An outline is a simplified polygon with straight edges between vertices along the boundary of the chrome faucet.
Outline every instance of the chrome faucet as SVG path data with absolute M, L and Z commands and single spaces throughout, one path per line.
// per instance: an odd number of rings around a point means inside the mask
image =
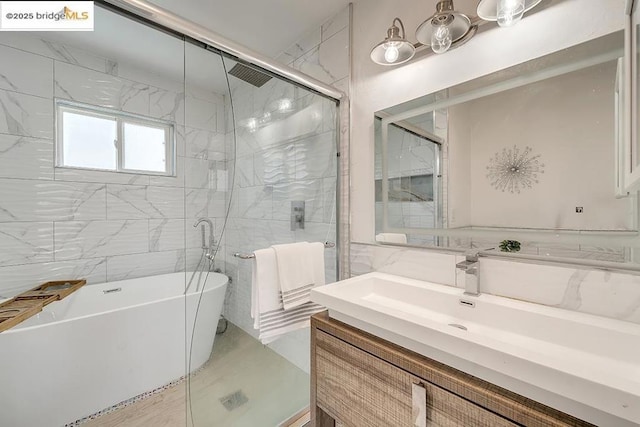
M 465 271 L 465 289 L 464 294 L 470 296 L 476 296 L 480 295 L 480 287 L 479 278 L 480 268 L 479 257 L 481 256 L 481 252 L 496 249 L 494 248 L 488 248 L 484 249 L 473 249 L 465 253 L 465 260 L 456 264 L 456 268 Z
M 203 223 L 201 226 L 202 245 L 202 249 L 208 251 L 207 256 L 209 258 L 213 256 L 212 252 L 215 245 L 214 232 L 214 228 L 213 223 L 210 219 L 206 218 L 198 218 L 192 227 L 196 227 L 205 221 L 209 226 L 209 233 L 208 246 L 205 240 L 205 226 Z

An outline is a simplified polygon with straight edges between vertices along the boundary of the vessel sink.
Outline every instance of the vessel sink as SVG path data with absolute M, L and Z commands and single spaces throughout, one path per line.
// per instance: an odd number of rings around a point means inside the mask
M 371 273 L 312 289 L 311 300 L 327 307 L 331 317 L 416 352 L 597 425 L 640 426 L 640 325 L 632 323 L 491 295 L 467 296 L 458 288 L 381 273 Z

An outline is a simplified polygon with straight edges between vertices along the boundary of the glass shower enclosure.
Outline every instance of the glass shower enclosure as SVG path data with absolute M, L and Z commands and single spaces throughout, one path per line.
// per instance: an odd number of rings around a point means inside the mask
M 0 425 L 25 426 L 93 425 L 98 426 L 227 426 L 284 425 L 303 414 L 309 402 L 309 329 L 300 329 L 263 346 L 251 320 L 251 259 L 235 257 L 277 244 L 300 242 L 328 242 L 324 257 L 326 283 L 337 279 L 337 244 L 338 96 L 333 89 L 258 57 L 144 2 L 96 1 L 94 32 L 0 32 L 0 277 L 0 303 L 49 280 L 87 279 L 87 284 L 76 293 L 45 308 L 42 312 L 0 335 L 0 383 L 11 385 L 0 392 Z

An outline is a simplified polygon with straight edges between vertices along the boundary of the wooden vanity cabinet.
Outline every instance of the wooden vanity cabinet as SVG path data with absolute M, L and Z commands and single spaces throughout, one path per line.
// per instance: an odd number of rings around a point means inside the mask
M 311 317 L 311 412 L 312 426 L 321 427 L 501 427 L 521 426 L 544 427 L 593 426 L 590 424 L 398 346 L 331 318 L 324 312 Z

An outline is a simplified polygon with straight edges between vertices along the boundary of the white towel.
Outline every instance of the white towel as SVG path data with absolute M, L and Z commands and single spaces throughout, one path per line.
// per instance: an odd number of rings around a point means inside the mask
M 254 321 L 254 328 L 259 330 L 259 338 L 263 344 L 268 344 L 286 333 L 309 326 L 309 317 L 313 314 L 324 310 L 325 308 L 314 303 L 308 303 L 291 310 L 285 311 L 280 296 L 279 278 L 274 248 L 268 248 L 255 251 L 255 257 L 253 261 L 252 276 L 252 290 L 251 314 Z
M 313 243 L 302 242 L 298 243 L 271 246 L 275 249 L 278 267 L 278 271 L 280 278 L 280 288 L 282 295 L 283 305 L 286 311 L 310 302 L 310 293 L 312 288 L 316 286 L 321 286 L 325 284 L 324 265 L 324 244 L 319 242 Z
M 406 234 L 398 233 L 380 233 L 376 235 L 376 241 L 379 242 L 388 243 L 407 244 L 407 238 Z

